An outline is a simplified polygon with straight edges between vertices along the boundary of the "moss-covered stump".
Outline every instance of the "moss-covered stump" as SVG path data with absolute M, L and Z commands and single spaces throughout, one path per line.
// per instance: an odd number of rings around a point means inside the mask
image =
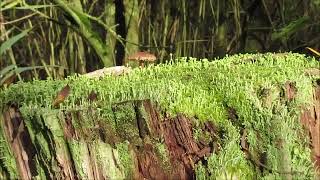
M 50 80 L 16 84 L 0 92 L 1 108 L 0 125 L 0 179 L 17 178 L 30 179 L 34 178 L 46 179 L 187 179 L 316 179 L 320 162 L 320 63 L 314 59 L 297 54 L 287 54 L 269 54 L 237 55 L 210 62 L 206 60 L 198 61 L 183 58 L 174 63 L 133 70 L 128 74 L 120 76 L 106 76 L 99 79 L 82 76 L 75 76 L 59 81 Z

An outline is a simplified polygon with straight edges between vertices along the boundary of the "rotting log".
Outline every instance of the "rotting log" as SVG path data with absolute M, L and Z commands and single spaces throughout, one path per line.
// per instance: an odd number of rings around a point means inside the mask
M 5 103 L 1 105 L 0 148 L 0 178 L 83 179 L 200 179 L 213 178 L 217 179 L 230 178 L 273 178 L 292 179 L 296 177 L 309 179 L 318 176 L 320 147 L 319 135 L 320 74 L 304 73 L 310 67 L 317 70 L 316 63 L 304 66 L 310 60 L 298 55 L 281 55 L 280 60 L 269 63 L 263 62 L 275 56 L 253 55 L 243 58 L 243 62 L 236 58 L 226 61 L 227 67 L 220 62 L 185 62 L 159 67 L 150 67 L 138 70 L 134 69 L 123 76 L 112 76 L 89 79 L 82 77 L 71 78 L 63 81 L 38 81 L 33 84 L 23 83 L 15 85 L 0 93 L 0 99 Z M 270 72 L 274 72 L 276 81 L 270 81 Z M 234 73 L 236 77 L 229 82 L 225 76 L 232 77 Z M 254 74 L 243 70 L 257 70 Z M 61 93 L 68 86 L 68 92 Z M 59 95 L 63 98 L 56 103 Z M 256 80 L 258 84 L 253 84 L 251 80 Z M 38 96 L 29 98 L 33 93 Z M 150 81 L 152 86 L 146 86 Z M 285 65 L 292 66 L 288 69 Z
M 104 144 L 109 144 L 113 147 L 115 143 L 128 139 L 131 145 L 129 146 L 134 164 L 132 175 L 134 179 L 195 179 L 195 166 L 199 161 L 203 161 L 213 153 L 219 151 L 219 131 L 212 122 L 203 123 L 202 132 L 210 134 L 212 141 L 196 141 L 193 136 L 192 127 L 192 123 L 196 120 L 179 113 L 176 117 L 170 117 L 166 114 L 161 114 L 158 108 L 149 100 L 142 100 L 115 104 L 112 109 L 113 113 L 119 113 L 118 106 L 129 105 L 135 112 L 134 121 L 124 130 L 122 125 L 114 132 L 108 130 L 99 120 L 96 126 L 86 130 L 98 135 L 99 143 Z M 92 150 L 92 142 L 87 142 L 80 137 L 72 122 L 80 119 L 72 118 L 71 113 L 65 113 L 61 126 L 63 130 L 64 142 L 53 141 L 52 151 L 56 153 L 53 159 L 58 168 L 53 173 L 53 169 L 47 168 L 47 178 L 57 177 L 60 179 L 81 179 L 74 164 L 72 152 L 67 148 L 58 154 L 56 146 L 63 144 L 67 144 L 71 141 L 80 141 L 82 146 L 86 146 L 85 150 L 87 154 L 85 162 L 87 168 L 84 172 L 89 179 L 106 179 L 110 176 L 109 172 L 104 170 L 97 163 L 97 157 Z M 30 179 L 38 175 L 35 159 L 36 153 L 36 145 L 32 143 L 31 139 L 18 107 L 12 106 L 7 108 L 3 115 L 4 129 L 17 163 L 17 169 L 19 176 L 23 179 Z M 308 110 L 303 111 L 301 115 L 301 121 L 310 133 L 312 153 L 312 158 L 315 162 L 316 168 L 319 168 L 320 147 L 319 140 L 320 125 L 319 120 L 320 114 L 320 87 L 316 86 L 314 94 L 315 104 Z M 162 139 L 167 150 L 169 161 L 163 161 L 163 157 L 157 149 L 155 141 Z M 288 99 L 294 98 L 291 87 L 286 86 L 287 91 L 286 95 Z M 131 134 L 126 129 L 135 130 L 139 136 L 127 137 Z M 116 165 L 120 159 L 113 157 L 110 161 Z M 46 134 L 53 134 L 48 128 Z M 116 153 L 112 150 L 109 150 L 111 154 Z M 255 162 L 258 167 L 261 162 Z M 86 138 L 91 138 L 88 133 Z M 246 145 L 241 144 L 242 148 Z
M 88 179 L 104 179 L 109 177 L 109 171 L 103 169 L 97 162 L 97 156 L 93 151 L 95 146 L 89 139 L 94 138 L 91 136 L 100 135 L 94 139 L 101 145 L 105 144 L 114 145 L 114 143 L 128 140 L 131 145 L 129 146 L 134 164 L 132 174 L 135 179 L 192 179 L 195 177 L 194 170 L 195 164 L 211 154 L 214 149 L 209 145 L 217 142 L 198 142 L 193 138 L 192 131 L 192 119 L 180 113 L 175 117 L 170 117 L 164 114 L 160 114 L 159 109 L 149 100 L 143 100 L 139 101 L 125 102 L 113 105 L 114 121 L 122 122 L 121 117 L 116 115 L 119 113 L 122 115 L 128 111 L 132 111 L 134 116 L 129 118 L 133 120 L 125 124 L 117 124 L 115 133 L 105 127 L 107 125 L 99 121 L 96 121 L 96 126 L 88 129 L 76 129 L 74 122 L 82 119 L 80 111 L 74 114 L 66 113 L 62 119 L 56 118 L 49 119 L 60 121 L 61 129 L 61 134 L 63 131 L 63 140 L 58 138 L 49 138 L 52 144 L 50 148 L 52 155 L 51 163 L 56 164 L 56 170 L 51 167 L 43 167 L 47 178 L 58 177 L 62 179 L 75 179 L 80 178 L 79 173 L 72 157 L 77 155 L 64 144 L 71 144 L 71 141 L 79 141 L 84 148 L 82 152 L 87 156 L 83 156 L 87 169 L 82 171 Z M 3 118 L 5 134 L 10 141 L 10 145 L 16 160 L 19 174 L 22 179 L 30 179 L 39 175 L 37 171 L 35 155 L 38 147 L 32 141 L 29 134 L 21 114 L 18 108 L 11 106 L 4 111 Z M 164 144 L 168 152 L 168 157 L 169 161 L 163 161 L 163 157 L 157 149 L 155 142 L 162 137 Z M 208 122 L 203 126 L 203 133 L 207 132 L 213 137 L 217 137 L 218 132 L 212 123 Z M 49 136 L 57 133 L 57 129 L 47 128 L 45 132 Z M 113 157 L 112 162 L 116 167 L 120 157 Z M 85 137 L 80 137 L 79 133 L 85 135 Z M 119 172 L 124 171 L 119 166 Z M 110 153 L 116 153 L 111 150 Z M 44 160 L 40 158 L 39 161 Z

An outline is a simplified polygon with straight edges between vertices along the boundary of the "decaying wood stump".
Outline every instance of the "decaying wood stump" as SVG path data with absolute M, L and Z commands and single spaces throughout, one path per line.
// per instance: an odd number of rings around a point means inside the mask
M 81 112 L 71 113 L 65 111 L 61 123 L 63 138 L 59 140 L 52 137 L 47 137 L 47 141 L 51 140 L 52 161 L 57 164 L 56 169 L 50 169 L 54 167 L 47 166 L 45 170 L 47 178 L 72 179 L 82 179 L 76 166 L 73 153 L 70 149 L 71 141 L 81 143 L 87 153 L 86 162 L 87 169 L 83 171 L 88 179 L 108 179 L 110 174 L 100 165 L 94 150 L 92 142 L 87 140 L 94 139 L 100 143 L 109 145 L 113 147 L 115 143 L 129 141 L 129 145 L 132 158 L 133 166 L 131 174 L 133 179 L 195 179 L 195 171 L 194 167 L 197 162 L 202 161 L 211 154 L 219 151 L 219 134 L 221 134 L 214 124 L 210 122 L 205 123 L 202 128 L 203 132 L 211 135 L 211 141 L 199 140 L 195 140 L 193 134 L 193 123 L 197 120 L 179 113 L 174 118 L 163 112 L 149 100 L 141 100 L 139 101 L 131 101 L 114 104 L 112 107 L 115 122 L 121 122 L 121 116 L 116 113 L 127 113 L 129 107 L 134 114 L 130 119 L 127 129 L 122 125 L 118 125 L 115 131 L 110 128 L 108 124 L 102 124 L 102 121 L 96 121 L 94 126 L 88 129 L 78 129 L 74 122 L 83 119 Z M 31 179 L 39 175 L 39 167 L 36 166 L 38 158 L 36 154 L 40 147 L 32 141 L 30 135 L 20 112 L 18 108 L 14 106 L 9 106 L 6 110 L 2 117 L 6 135 L 13 153 L 16 159 L 19 175 L 23 179 Z M 308 109 L 306 107 L 301 116 L 301 122 L 310 133 L 312 153 L 312 157 L 316 163 L 316 167 L 319 168 L 320 146 L 320 86 L 315 87 L 314 98 L 314 106 Z M 289 100 L 294 98 L 295 94 L 294 86 L 290 83 L 286 83 L 286 96 Z M 111 148 L 110 153 L 112 158 L 109 162 L 117 166 L 120 157 L 115 157 L 115 149 Z M 158 144 L 163 142 L 168 158 L 161 155 L 157 149 Z M 52 135 L 52 129 L 45 127 L 48 136 Z M 119 173 L 124 173 L 124 168 L 118 167 Z M 244 141 L 241 139 L 241 146 L 246 146 Z M 84 135 L 88 137 L 80 137 Z M 168 161 L 164 161 L 165 157 Z M 123 107 L 126 107 L 125 112 Z M 97 135 L 96 137 L 89 137 Z M 131 116 L 127 114 L 125 116 Z
M 81 119 L 81 113 L 76 113 L 78 117 L 73 116 L 72 113 L 64 113 L 64 118 L 61 124 L 64 142 L 53 137 L 46 139 L 51 141 L 52 161 L 57 164 L 56 169 L 50 169 L 54 167 L 46 167 L 46 174 L 48 178 L 58 177 L 64 179 L 81 179 L 78 173 L 72 153 L 69 146 L 70 141 L 80 141 L 85 145 L 88 157 L 85 173 L 89 179 L 108 179 L 108 172 L 99 165 L 93 149 L 91 149 L 91 142 L 85 142 L 84 138 L 80 134 L 85 134 L 89 140 L 96 134 L 100 134 L 98 138 L 100 143 L 114 145 L 114 143 L 129 140 L 134 165 L 132 174 L 135 179 L 194 179 L 194 169 L 195 163 L 202 160 L 211 153 L 219 149 L 211 149 L 219 145 L 215 142 L 196 141 L 193 136 L 192 127 L 192 122 L 196 120 L 179 113 L 176 117 L 170 117 L 166 114 L 160 114 L 160 110 L 149 100 L 116 103 L 112 109 L 115 114 L 123 110 L 118 107 L 130 105 L 135 114 L 135 119 L 129 123 L 130 127 L 124 130 L 122 125 L 113 133 L 107 124 L 103 124 L 99 121 L 95 126 L 89 129 L 76 129 L 74 122 Z M 18 171 L 22 179 L 31 179 L 37 175 L 38 170 L 36 166 L 36 154 L 40 147 L 33 143 L 18 108 L 12 106 L 7 109 L 3 115 L 7 138 L 11 140 L 9 145 L 12 149 L 19 167 Z M 213 140 L 218 138 L 218 131 L 212 123 L 208 122 L 203 127 L 203 132 L 207 132 L 211 135 Z M 163 144 L 167 151 L 168 157 L 163 157 L 157 150 L 157 143 L 160 143 L 159 139 L 163 139 Z M 48 137 L 53 134 L 53 129 L 46 127 Z M 117 164 L 118 159 L 114 158 L 112 163 Z M 169 161 L 164 162 L 162 158 L 168 158 Z M 115 121 L 122 117 L 115 116 Z M 134 131 L 137 131 L 137 137 L 135 133 L 127 134 Z M 64 143 L 68 145 L 63 149 Z M 56 146 L 60 146 L 59 151 Z M 85 133 L 80 131 L 88 131 Z M 110 153 L 115 153 L 111 150 Z
M 4 154 L 8 157 L 0 157 L 0 178 L 25 179 L 43 178 L 52 179 L 195 179 L 199 172 L 204 177 L 222 178 L 221 174 L 226 178 L 232 177 L 233 170 L 243 168 L 234 178 L 239 178 L 247 172 L 249 177 L 255 177 L 256 174 L 270 178 L 292 179 L 301 175 L 305 177 L 313 177 L 315 173 L 312 168 L 314 162 L 315 170 L 319 174 L 320 164 L 320 85 L 319 78 L 312 78 L 313 87 L 313 99 L 304 101 L 312 101 L 309 106 L 304 105 L 296 106 L 295 101 L 301 93 L 300 89 L 303 84 L 297 80 L 290 81 L 284 78 L 276 85 L 268 86 L 261 83 L 257 87 L 243 88 L 239 96 L 255 96 L 243 98 L 232 97 L 234 91 L 219 94 L 217 102 L 208 101 L 206 105 L 217 105 L 222 115 L 217 117 L 223 119 L 205 119 L 211 116 L 193 117 L 188 116 L 182 113 L 169 111 L 151 99 L 144 99 L 155 96 L 147 96 L 151 88 L 143 86 L 144 81 L 135 77 L 139 85 L 134 88 L 145 88 L 146 96 L 138 96 L 129 84 L 122 92 L 136 94 L 127 101 L 120 100 L 114 101 L 106 100 L 109 91 L 97 91 L 91 83 L 110 82 L 103 79 L 80 83 L 82 90 L 78 95 L 72 94 L 72 79 L 66 83 L 53 102 L 43 101 L 42 97 L 51 98 L 52 94 L 42 91 L 30 91 L 44 93 L 36 107 L 31 106 L 33 99 L 23 105 L 13 102 L 15 98 L 1 98 L 7 100 L 6 105 L 1 106 L 0 125 L 0 156 Z M 197 78 L 209 84 L 200 91 L 209 95 L 200 100 L 214 96 L 211 92 L 211 86 L 224 86 L 213 76 L 208 82 L 205 76 L 218 68 L 214 68 L 205 74 L 199 69 Z M 86 76 L 95 78 L 106 75 L 120 75 L 131 70 L 124 67 L 96 71 Z M 222 98 L 231 94 L 231 98 L 239 100 L 249 100 L 242 109 L 235 107 L 238 101 L 226 101 Z M 308 158 L 310 152 L 305 153 L 302 158 L 293 152 L 296 147 L 298 153 L 308 150 L 308 134 L 310 140 L 311 158 Z M 305 76 L 318 77 L 319 73 L 317 67 L 304 72 Z M 181 74 L 180 80 L 187 84 L 194 71 L 191 67 L 190 74 Z M 221 162 L 228 159 L 230 169 L 219 168 L 215 171 L 211 171 L 218 164 L 222 166 L 228 162 Z M 172 78 L 170 72 L 168 76 L 156 75 L 156 80 L 148 83 L 154 83 L 161 78 Z M 262 59 L 254 58 L 249 59 L 251 63 L 263 63 Z M 252 74 L 248 73 L 248 79 L 242 84 L 251 83 Z M 68 96 L 73 98 L 66 107 L 64 103 Z M 299 171 L 300 167 L 310 170 L 311 173 Z M 191 66 L 201 69 L 206 67 L 201 63 L 196 66 Z M 289 131 L 291 137 L 287 140 L 288 132 L 282 132 L 283 128 Z M 237 83 L 233 82 L 224 88 L 231 88 Z M 83 102 L 82 104 L 77 101 L 80 93 Z M 190 91 L 180 98 L 189 98 Z M 143 75 L 154 75 L 157 73 L 151 71 Z M 88 84 L 92 85 L 90 91 L 84 88 Z M 218 80 L 225 80 L 218 72 Z M 238 73 L 234 81 L 241 80 Z M 169 98 L 171 92 L 163 91 L 169 93 L 163 97 Z M 297 107 L 301 109 L 301 113 L 297 114 Z M 286 126 L 289 121 L 298 125 L 291 124 Z M 50 103 L 47 107 L 41 103 Z M 247 94 L 243 93 L 248 90 L 252 90 Z M 194 99 L 198 94 L 192 94 Z M 239 65 L 244 62 L 236 61 Z M 25 97 L 21 91 L 20 96 Z M 176 91 L 182 90 L 176 87 Z M 232 163 L 238 163 L 234 167 Z M 293 160 L 299 163 L 294 164 Z M 197 84 L 197 80 L 192 80 Z M 308 90 L 312 89 L 309 85 Z

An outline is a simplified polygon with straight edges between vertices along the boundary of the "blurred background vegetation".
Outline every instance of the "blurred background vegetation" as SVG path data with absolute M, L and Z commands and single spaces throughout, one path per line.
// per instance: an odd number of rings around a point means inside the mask
M 126 57 L 137 51 L 148 51 L 154 53 L 158 58 L 159 63 L 169 60 L 171 54 L 176 57 L 187 56 L 212 59 L 229 54 L 249 52 L 279 52 L 290 51 L 302 53 L 307 53 L 306 46 L 318 50 L 320 45 L 320 0 L 180 0 L 173 1 L 167 0 L 67 0 L 1 0 L 0 23 L 1 41 L 0 58 L 0 85 L 9 84 L 17 80 L 44 79 L 48 77 L 59 79 L 75 73 L 81 74 L 105 67 L 125 64 Z

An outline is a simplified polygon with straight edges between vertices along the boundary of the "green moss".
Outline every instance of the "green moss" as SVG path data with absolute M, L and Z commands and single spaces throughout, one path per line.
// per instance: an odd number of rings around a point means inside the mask
M 245 157 L 239 146 L 240 142 L 240 138 L 239 131 L 229 123 L 224 127 L 228 130 L 226 133 L 224 141 L 223 146 L 218 154 L 214 154 L 209 157 L 207 161 L 208 161 L 208 165 L 207 170 L 210 175 L 210 178 L 221 179 L 230 179 L 232 176 L 236 179 L 253 179 L 254 175 L 254 171 Z M 203 174 L 203 170 L 200 163 L 200 168 L 196 168 L 199 172 L 197 172 L 201 177 Z
M 308 147 L 308 139 L 298 136 L 301 131 L 299 120 L 300 107 L 310 105 L 312 101 L 313 82 L 320 76 L 306 76 L 304 71 L 309 68 L 319 68 L 320 63 L 314 59 L 308 58 L 299 54 L 242 54 L 226 57 L 220 60 L 214 61 L 190 59 L 182 58 L 173 63 L 147 67 L 143 69 L 134 69 L 132 73 L 118 77 L 106 76 L 100 80 L 74 76 L 58 81 L 50 80 L 16 84 L 5 90 L 0 92 L 0 101 L 4 103 L 15 102 L 21 107 L 28 107 L 32 109 L 44 108 L 48 111 L 52 110 L 51 104 L 57 94 L 67 83 L 71 88 L 71 92 L 58 111 L 71 112 L 82 111 L 82 116 L 91 109 L 95 109 L 94 114 L 87 114 L 81 121 L 91 121 L 75 125 L 81 128 L 95 126 L 94 119 L 111 124 L 111 128 L 118 132 L 123 140 L 128 140 L 138 146 L 141 142 L 135 120 L 136 116 L 132 100 L 150 99 L 159 105 L 161 109 L 173 116 L 180 112 L 190 116 L 196 116 L 199 124 L 209 120 L 225 132 L 221 141 L 222 151 L 208 158 L 208 164 L 212 177 L 222 177 L 224 172 L 229 176 L 234 175 L 238 177 L 253 177 L 253 174 L 259 174 L 259 177 L 280 177 L 279 173 L 270 175 L 269 170 L 260 174 L 244 156 L 239 145 L 240 129 L 245 128 L 248 134 L 247 138 L 252 154 L 257 156 L 262 153 L 266 153 L 268 167 L 274 170 L 281 170 L 285 165 L 280 163 L 283 153 L 289 154 L 286 160 L 293 170 L 306 169 L 302 177 L 312 177 L 314 172 L 308 171 L 312 164 Z M 283 86 L 288 81 L 295 83 L 297 91 L 296 98 L 292 101 L 286 100 L 283 96 Z M 121 144 L 119 153 L 127 153 L 125 158 L 119 161 L 125 163 L 124 167 L 130 167 L 126 163 L 131 162 L 126 144 Z M 234 108 L 238 117 L 237 122 L 230 123 L 226 106 Z M 88 96 L 92 91 L 97 93 L 97 100 L 93 103 L 89 103 Z M 286 142 L 283 150 L 279 150 L 276 143 L 280 139 Z M 195 129 L 196 137 L 207 137 L 199 130 Z M 49 127 L 54 127 L 54 124 L 48 123 L 49 119 L 45 118 L 44 123 Z M 83 144 L 73 151 L 78 152 Z M 120 102 L 129 102 L 121 104 L 113 105 Z
M 100 108 L 97 108 L 97 111 L 99 119 L 100 120 L 112 128 L 112 131 L 116 131 L 116 121 L 114 119 L 114 113 L 113 113 L 111 105 L 106 105 Z
M 12 179 L 16 179 L 20 176 L 18 176 L 18 172 L 16 171 L 17 167 L 17 165 L 15 161 L 14 155 L 11 150 L 10 147 L 9 140 L 6 139 L 4 129 L 3 130 L 4 124 L 4 120 L 2 115 L 0 115 L 0 167 L 1 165 L 0 174 L 0 179 L 1 179 L 3 175 L 3 179 L 8 179 L 6 178 Z
M 119 166 L 120 162 L 119 157 L 119 153 L 109 145 L 100 141 L 94 142 L 95 146 L 96 158 L 99 163 L 102 167 L 102 169 L 106 175 L 109 179 L 125 179 L 125 174 L 123 174 L 123 166 Z
M 134 172 L 134 162 L 132 158 L 133 154 L 132 155 L 132 151 L 129 147 L 129 142 L 127 141 L 125 142 L 116 144 L 116 148 L 118 152 L 119 156 L 118 154 L 120 164 L 123 169 L 125 173 L 125 177 L 128 178 L 132 178 L 133 176 L 132 172 Z
M 129 140 L 129 142 L 134 144 L 135 145 L 140 145 L 142 144 L 142 140 L 141 140 L 139 135 L 139 131 L 136 119 L 136 115 L 133 103 L 131 102 L 126 102 L 124 103 L 118 104 L 113 106 L 114 115 L 115 119 L 117 132 L 119 133 L 122 138 L 122 139 Z
M 88 179 L 89 177 L 90 176 L 86 173 L 91 172 L 87 169 L 90 168 L 89 163 L 90 159 L 88 154 L 88 150 L 87 143 L 86 143 L 82 140 L 70 140 L 69 143 L 70 151 L 75 167 L 76 171 L 79 176 L 80 179 Z
M 161 162 L 161 167 L 168 172 L 169 172 L 172 167 L 170 165 L 169 153 L 168 152 L 165 145 L 162 143 L 156 143 L 155 145 L 156 151 Z
M 209 179 L 208 177 L 208 173 L 205 166 L 203 166 L 201 162 L 199 162 L 196 167 L 195 174 L 196 174 L 196 178 L 199 180 L 204 180 Z M 212 179 L 214 179 L 213 177 Z

